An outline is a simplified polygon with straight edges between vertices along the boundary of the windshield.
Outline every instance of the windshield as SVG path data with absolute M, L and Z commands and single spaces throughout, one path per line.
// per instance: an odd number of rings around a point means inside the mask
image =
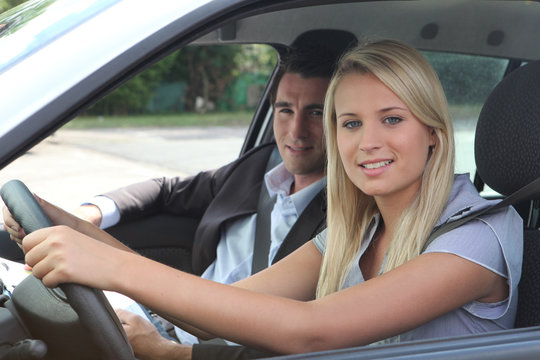
M 18 61 L 44 46 L 57 37 L 67 32 L 120 0 L 31 0 L 0 15 L 0 74 Z

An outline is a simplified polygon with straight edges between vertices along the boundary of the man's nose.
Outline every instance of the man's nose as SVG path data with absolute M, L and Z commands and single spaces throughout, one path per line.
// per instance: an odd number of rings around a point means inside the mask
M 303 138 L 307 137 L 307 121 L 306 117 L 302 114 L 297 113 L 292 120 L 290 127 L 290 132 L 294 139 L 295 138 Z

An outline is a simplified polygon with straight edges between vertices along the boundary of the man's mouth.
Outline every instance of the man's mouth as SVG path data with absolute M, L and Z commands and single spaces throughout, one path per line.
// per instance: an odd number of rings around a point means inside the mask
M 307 146 L 301 147 L 290 146 L 290 145 L 288 146 L 291 150 L 296 151 L 303 151 L 308 150 L 312 147 Z
M 370 163 L 362 164 L 360 166 L 367 169 L 375 169 L 383 167 L 388 165 L 394 161 L 392 160 L 385 160 L 387 161 L 382 161 Z

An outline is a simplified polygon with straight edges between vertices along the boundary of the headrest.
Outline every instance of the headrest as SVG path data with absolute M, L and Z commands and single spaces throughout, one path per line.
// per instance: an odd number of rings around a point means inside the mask
M 531 182 L 540 176 L 540 61 L 536 61 L 517 69 L 505 77 L 495 88 L 486 101 L 480 114 L 476 129 L 475 140 L 475 157 L 477 170 L 482 180 L 494 190 L 504 195 L 508 195 Z
M 298 50 L 314 54 L 314 56 L 328 56 L 336 59 L 348 49 L 356 45 L 358 41 L 355 35 L 347 31 L 334 29 L 318 29 L 307 31 L 299 35 L 294 41 L 292 45 L 292 49 Z

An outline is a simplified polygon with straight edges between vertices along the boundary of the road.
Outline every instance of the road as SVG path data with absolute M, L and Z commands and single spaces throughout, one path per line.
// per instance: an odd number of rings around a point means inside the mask
M 0 171 L 0 184 L 15 178 L 22 180 L 36 194 L 68 210 L 72 209 L 92 196 L 128 184 L 159 176 L 184 176 L 196 173 L 201 170 L 216 168 L 236 158 L 240 151 L 247 128 L 239 127 L 215 127 L 199 128 L 182 128 L 75 130 L 61 129 L 5 168 Z

